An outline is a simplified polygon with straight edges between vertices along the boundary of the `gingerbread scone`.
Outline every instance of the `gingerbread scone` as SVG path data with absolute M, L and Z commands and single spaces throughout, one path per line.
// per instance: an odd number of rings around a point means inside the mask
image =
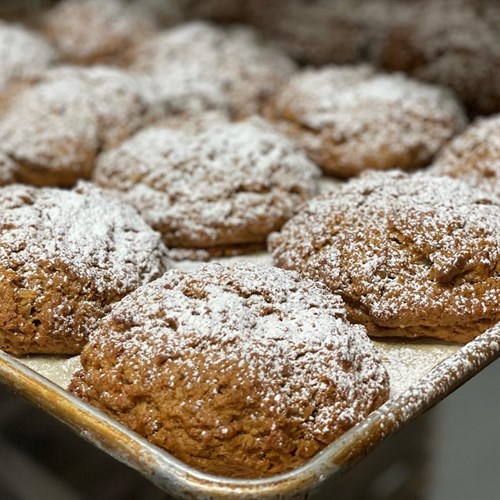
M 119 203 L 89 184 L 80 186 L 74 191 L 16 185 L 0 188 L 0 309 L 0 349 L 19 355 L 32 353 L 73 354 L 79 353 L 96 322 L 108 312 L 110 305 L 142 285 L 162 275 L 166 269 L 166 251 L 159 234 L 150 229 L 131 207 Z
M 430 0 L 417 4 L 416 16 L 405 24 L 394 28 L 389 34 L 379 62 L 388 69 L 404 71 L 420 79 L 449 86 L 457 93 L 473 114 L 484 114 L 500 112 L 500 36 L 500 3 L 487 0 Z
M 216 475 L 251 478 L 263 477 L 287 471 L 302 464 L 382 404 L 390 393 L 388 376 L 364 328 L 347 322 L 342 300 L 317 283 L 301 279 L 297 273 L 247 263 L 232 267 L 211 264 L 195 272 L 170 271 L 161 278 L 124 298 L 100 324 L 81 356 L 83 369 L 74 376 L 69 390 L 190 465 Z
M 148 37 L 158 29 L 152 15 L 145 9 L 140 9 L 139 2 L 134 5 L 121 0 L 65 0 L 58 3 L 46 13 L 42 20 L 41 25 L 42 30 L 45 34 L 59 50 L 67 62 L 82 64 L 111 63 L 120 63 L 122 56 L 136 44 Z
M 476 120 L 461 134 L 456 137 L 444 147 L 437 157 L 433 165 L 427 172 L 437 175 L 445 175 L 461 179 L 484 190 L 500 196 L 500 114 L 491 117 Z
M 308 151 L 309 156 L 329 174 L 341 177 L 357 175 L 366 169 L 414 168 L 429 164 L 434 156 L 449 138 L 464 128 L 466 120 L 460 105 L 449 90 L 411 80 L 400 74 L 381 74 L 369 65 L 352 66 L 326 66 L 320 69 L 307 69 L 291 78 L 277 93 L 267 106 L 266 114 Z
M 261 119 L 256 118 L 236 123 L 209 121 L 210 127 L 192 134 L 189 127 L 173 130 L 169 128 L 153 127 L 143 130 L 117 148 L 101 155 L 95 167 L 94 180 L 99 186 L 119 191 L 123 199 L 134 206 L 152 227 L 162 233 L 165 243 L 170 247 L 200 251 L 193 253 L 192 258 L 203 258 L 216 255 L 253 251 L 264 246 L 267 235 L 278 228 L 293 215 L 300 204 L 316 193 L 320 172 L 293 143 L 273 129 Z
M 45 39 L 34 32 L 20 25 L 16 24 L 7 23 L 0 20 L 0 92 L 4 90 L 8 85 L 19 80 L 29 79 L 37 76 L 40 74 L 57 60 L 57 56 L 56 52 Z
M 313 200 L 303 210 L 269 238 L 269 245 L 275 264 L 284 268 L 297 270 L 308 276 L 323 282 L 333 291 L 341 294 L 345 302 L 350 320 L 365 325 L 371 336 L 432 337 L 454 342 L 467 342 L 500 320 L 500 202 L 497 198 L 455 179 L 417 174 L 410 176 L 399 172 L 371 174 L 350 182 L 341 189 Z
M 189 111 L 199 111 L 213 109 L 225 110 L 236 116 L 246 116 L 258 111 L 263 101 L 295 71 L 295 65 L 288 56 L 272 46 L 261 41 L 253 31 L 248 28 L 239 27 L 223 28 L 204 22 L 199 21 L 185 24 L 160 33 L 139 47 L 133 54 L 130 69 L 137 73 L 148 75 L 146 79 L 151 87 L 150 96 L 152 106 L 160 113 L 167 115 Z
M 35 185 L 72 186 L 80 178 L 89 179 L 97 153 L 116 145 L 141 126 L 146 113 L 146 105 L 139 82 L 132 76 L 117 69 L 102 67 L 85 68 L 61 67 L 47 72 L 33 84 L 21 86 L 18 91 L 12 94 L 5 105 L 6 110 L 0 121 L 0 150 L 16 164 L 17 180 Z
M 366 59 L 379 52 L 386 32 L 392 27 L 405 21 L 410 11 L 407 2 L 388 0 L 314 0 L 283 0 L 272 2 L 265 0 L 246 0 L 246 13 L 248 21 L 295 58 L 304 63 L 318 65 L 330 63 L 341 64 L 354 63 Z

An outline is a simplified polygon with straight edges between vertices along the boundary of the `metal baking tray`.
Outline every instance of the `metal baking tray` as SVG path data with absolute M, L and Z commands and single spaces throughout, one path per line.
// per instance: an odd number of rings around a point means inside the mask
M 18 359 L 0 351 L 0 383 L 59 419 L 83 438 L 141 473 L 163 490 L 179 498 L 230 499 L 237 497 L 245 499 L 278 498 L 304 498 L 313 490 L 319 490 L 326 481 L 344 472 L 381 443 L 441 400 L 500 356 L 500 322 L 464 346 L 436 341 L 374 340 L 391 378 L 391 396 L 385 404 L 302 466 L 290 472 L 269 478 L 249 480 L 232 479 L 205 474 L 183 463 L 64 390 L 79 365 L 79 357 L 67 358 L 35 356 Z M 269 255 L 225 259 L 230 261 L 247 260 L 269 262 Z M 194 267 L 201 264 L 186 262 L 176 265 L 182 268 Z

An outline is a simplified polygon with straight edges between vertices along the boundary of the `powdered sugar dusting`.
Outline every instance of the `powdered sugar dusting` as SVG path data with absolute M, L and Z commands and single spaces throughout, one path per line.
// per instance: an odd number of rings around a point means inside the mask
M 19 359 L 19 361 L 33 370 L 39 373 L 62 388 L 66 388 L 73 375 L 77 370 L 81 369 L 80 356 L 69 357 L 45 356 L 27 356 Z
M 144 9 L 137 8 L 120 0 L 65 0 L 60 2 L 53 8 L 45 14 L 43 22 L 44 31 L 65 57 L 73 61 L 90 63 L 123 53 L 135 43 L 151 34 L 155 30 L 156 26 L 152 16 Z
M 389 374 L 391 383 L 391 397 L 397 397 L 410 387 L 416 383 L 439 363 L 447 359 L 453 354 L 459 350 L 462 346 L 458 344 L 451 344 L 432 342 L 409 342 L 393 341 L 393 342 L 377 340 L 372 340 L 376 347 Z
M 70 169 L 79 172 L 83 170 L 82 165 L 88 163 L 88 158 L 92 161 L 99 144 L 97 121 L 90 102 L 86 97 L 86 89 L 83 84 L 73 81 L 69 84 L 63 80 L 34 86 L 23 91 L 15 99 L 8 112 L 2 119 L 0 130 L 0 147 L 16 162 L 42 166 L 48 170 Z
M 92 68 L 61 67 L 47 71 L 35 84 L 23 89 L 14 96 L 0 127 L 0 143 L 3 150 L 14 160 L 29 167 L 55 171 L 63 169 L 85 177 L 92 166 L 94 158 L 100 148 L 108 148 L 118 143 L 142 125 L 145 106 L 138 81 L 131 75 L 116 69 L 96 66 Z
M 20 25 L 7 23 L 0 20 L 0 91 L 4 90 L 9 84 L 16 80 L 31 78 L 39 75 L 56 60 L 56 53 L 48 43 L 42 37 L 35 33 Z
M 306 208 L 285 225 L 281 233 L 272 235 L 269 240 L 275 262 L 281 267 L 297 269 L 326 283 L 333 290 L 338 290 L 355 309 L 366 314 L 379 325 L 394 328 L 441 325 L 452 328 L 482 320 L 491 321 L 500 314 L 500 278 L 498 274 L 498 263 L 500 259 L 500 212 L 498 199 L 455 180 L 447 178 L 434 178 L 421 174 L 410 176 L 397 172 L 386 174 L 372 174 L 351 182 L 338 190 L 311 201 Z
M 160 241 L 160 237 L 143 222 L 132 208 L 117 203 L 90 185 L 81 184 L 76 191 L 65 191 L 45 188 L 39 189 L 18 185 L 8 186 L 0 189 L 0 265 L 8 269 L 19 268 L 18 272 L 26 276 L 33 272 L 38 272 L 41 265 L 63 266 L 97 292 L 105 294 L 107 290 L 119 293 L 129 292 L 141 285 L 150 281 L 164 272 L 166 251 Z
M 261 120 L 257 118 L 237 123 L 218 122 L 197 134 L 157 127 L 146 129 L 124 143 L 121 147 L 101 156 L 96 166 L 94 179 L 99 185 L 121 191 L 125 200 L 135 206 L 151 225 L 162 232 L 167 243 L 173 246 L 201 247 L 232 243 L 263 242 L 270 231 L 279 226 L 294 213 L 298 204 L 315 194 L 320 171 L 286 138 L 276 132 Z
M 261 100 L 267 96 L 291 74 L 295 67 L 292 61 L 278 50 L 261 42 L 251 29 L 241 27 L 224 29 L 206 22 L 191 22 L 165 31 L 145 43 L 137 49 L 131 69 L 136 72 L 149 75 L 151 86 L 150 98 L 152 105 L 162 108 L 164 115 L 181 111 L 200 111 L 208 109 L 225 109 L 237 115 L 247 115 L 257 111 Z
M 398 158 L 401 166 L 418 166 L 429 161 L 450 137 L 465 126 L 466 120 L 459 103 L 447 89 L 411 80 L 401 74 L 380 74 L 368 65 L 354 66 L 326 66 L 320 69 L 308 69 L 296 75 L 276 95 L 269 111 L 275 119 L 288 121 L 303 129 L 299 130 L 292 129 L 292 134 L 310 151 L 320 158 L 330 154 L 338 164 L 357 165 L 357 170 L 378 165 L 386 156 Z M 400 166 L 396 163 L 388 166 Z
M 249 378 L 255 381 L 255 392 L 261 392 L 263 410 L 276 415 L 287 413 L 291 419 L 303 420 L 306 436 L 324 437 L 360 420 L 385 391 L 389 381 L 362 326 L 352 326 L 344 320 L 344 310 L 341 299 L 317 284 L 300 280 L 297 274 L 246 263 L 227 267 L 211 264 L 196 272 L 170 271 L 162 278 L 130 295 L 115 307 L 105 323 L 91 338 L 91 342 L 118 353 L 115 369 L 136 372 L 148 366 L 142 383 L 154 386 L 156 377 L 168 378 L 167 370 L 180 370 L 181 365 L 190 369 L 191 377 L 186 381 L 187 387 L 207 382 L 207 377 L 217 379 L 228 366 L 238 367 L 234 390 Z M 304 406 L 315 400 L 315 412 L 311 415 L 302 414 Z M 170 361 L 165 364 L 153 363 L 159 356 Z M 109 327 L 112 323 L 126 325 L 126 329 Z M 201 365 L 196 362 L 201 353 L 204 361 Z M 199 401 L 201 411 L 206 401 Z
M 454 138 L 440 153 L 433 165 L 427 172 L 438 175 L 446 175 L 464 180 L 472 185 L 476 186 L 500 196 L 500 114 L 476 120 L 464 133 Z

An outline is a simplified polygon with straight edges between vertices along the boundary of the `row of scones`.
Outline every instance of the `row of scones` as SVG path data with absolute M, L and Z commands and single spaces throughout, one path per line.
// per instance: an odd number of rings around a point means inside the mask
M 398 73 L 388 73 L 347 54 L 319 67 L 300 67 L 305 57 L 290 40 L 290 28 L 305 2 L 290 0 L 273 43 L 268 21 L 276 6 L 263 13 L 258 0 L 249 1 L 246 8 L 216 9 L 220 2 L 190 2 L 194 11 L 220 18 L 223 12 L 233 20 L 251 20 L 269 35 L 265 41 L 252 28 L 192 20 L 161 30 L 186 18 L 181 2 L 64 1 L 45 13 L 29 26 L 0 21 L 2 75 L 0 85 L 0 349 L 15 355 L 81 355 L 82 366 L 67 389 L 190 465 L 217 475 L 252 478 L 270 476 L 300 466 L 388 399 L 391 381 L 370 337 L 427 338 L 465 344 L 500 320 L 500 114 L 477 118 L 469 124 L 466 108 L 451 88 Z M 177 270 L 175 260 L 207 260 L 242 254 L 243 264 L 211 263 L 189 270 Z M 274 265 L 250 263 L 244 256 L 267 250 Z M 313 40 L 313 32 L 296 32 L 300 40 Z M 397 67 L 398 53 L 384 51 Z M 398 39 L 405 34 L 395 30 L 390 36 Z M 334 0 L 331 13 L 343 2 Z M 313 8 L 326 9 L 321 0 Z

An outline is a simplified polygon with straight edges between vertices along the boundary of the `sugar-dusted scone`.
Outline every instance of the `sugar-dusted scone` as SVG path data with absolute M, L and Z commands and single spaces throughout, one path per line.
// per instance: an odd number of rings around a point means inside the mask
M 149 36 L 158 29 L 152 13 L 145 9 L 140 9 L 140 1 L 134 5 L 123 0 L 63 0 L 50 9 L 43 17 L 41 21 L 41 28 L 45 34 L 59 50 L 66 61 L 79 64 L 114 63 L 120 63 L 123 55 L 135 45 Z
M 254 31 L 248 28 L 238 27 L 223 28 L 206 22 L 196 21 L 165 30 L 144 43 L 132 54 L 130 69 L 139 74 L 148 75 L 145 81 L 151 86 L 150 97 L 152 105 L 160 114 L 167 115 L 189 111 L 199 111 L 213 109 L 225 110 L 236 116 L 246 116 L 258 111 L 262 102 L 295 71 L 295 65 L 289 57 L 276 48 L 260 40 Z
M 161 237 L 148 226 L 131 207 L 117 202 L 89 184 L 82 184 L 73 191 L 17 185 L 0 187 L 0 349 L 19 355 L 34 353 L 61 354 L 77 354 L 85 343 L 89 332 L 100 318 L 108 312 L 110 305 L 142 285 L 162 275 L 166 269 L 166 250 L 161 241 Z
M 0 20 L 0 92 L 4 90 L 7 86 L 19 80 L 23 80 L 36 77 L 57 60 L 57 53 L 43 37 L 23 26 L 18 24 L 8 23 Z
M 340 189 L 312 200 L 305 209 L 285 224 L 281 232 L 270 235 L 269 246 L 276 266 L 294 269 L 325 284 L 344 298 L 350 321 L 365 325 L 371 336 L 433 337 L 455 342 L 467 342 L 500 320 L 500 203 L 498 198 L 455 179 L 417 174 L 412 176 L 397 172 L 371 174 L 350 182 Z
M 216 475 L 251 478 L 268 476 L 289 470 L 303 463 L 382 404 L 390 393 L 388 376 L 364 328 L 347 322 L 342 300 L 318 283 L 301 279 L 297 273 L 247 263 L 231 267 L 212 264 L 194 272 L 169 271 L 163 277 L 133 293 L 112 308 L 112 312 L 101 321 L 81 357 L 83 369 L 76 373 L 69 390 L 190 465 Z
M 416 3 L 415 16 L 399 26 L 395 26 L 388 34 L 379 62 L 388 69 L 404 71 L 420 79 L 449 86 L 457 93 L 472 113 L 486 114 L 500 112 L 500 31 L 500 2 L 486 0 L 429 0 Z
M 16 164 L 16 176 L 19 181 L 39 185 L 71 186 L 80 178 L 89 178 L 97 153 L 116 145 L 141 126 L 146 112 L 146 105 L 139 82 L 132 76 L 120 70 L 104 67 L 83 68 L 71 67 L 61 67 L 48 71 L 34 83 L 20 86 L 6 98 L 5 111 L 0 119 L 0 150 Z
M 307 150 L 309 155 L 327 173 L 341 177 L 354 176 L 367 169 L 413 168 L 428 165 L 434 156 L 450 137 L 462 130 L 466 121 L 461 107 L 450 91 L 444 88 L 414 81 L 400 74 L 384 74 L 367 65 L 351 66 L 326 66 L 320 69 L 307 69 L 293 76 L 272 98 L 266 109 L 267 116 L 279 123 L 286 132 Z
M 461 134 L 456 137 L 444 147 L 437 157 L 433 165 L 427 172 L 437 175 L 445 175 L 461 179 L 484 190 L 500 196 L 500 115 L 495 115 L 487 118 L 478 119 L 474 122 Z
M 268 233 L 277 229 L 296 212 L 298 206 L 316 193 L 320 172 L 292 142 L 261 119 L 254 118 L 235 123 L 209 118 L 204 125 L 200 122 L 176 129 L 157 127 L 144 129 L 117 148 L 101 155 L 95 167 L 94 180 L 99 186 L 119 191 L 122 199 L 133 205 L 152 227 L 162 233 L 165 242 L 170 248 L 203 250 L 192 257 L 198 258 L 229 253 L 243 253 L 264 247 Z

